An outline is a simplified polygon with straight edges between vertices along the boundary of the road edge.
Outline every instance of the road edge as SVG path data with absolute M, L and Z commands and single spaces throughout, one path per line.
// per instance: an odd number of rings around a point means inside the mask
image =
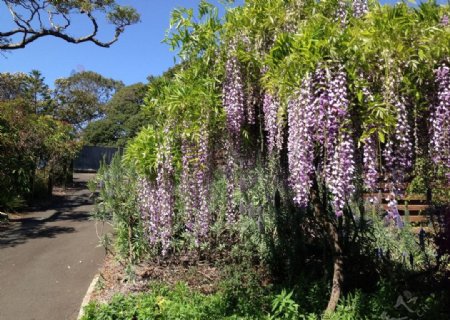
M 79 320 L 83 317 L 84 313 L 84 309 L 89 303 L 91 299 L 92 293 L 94 292 L 95 288 L 100 276 L 100 273 L 97 273 L 94 277 L 85 295 L 81 304 L 77 319 L 78 320 Z

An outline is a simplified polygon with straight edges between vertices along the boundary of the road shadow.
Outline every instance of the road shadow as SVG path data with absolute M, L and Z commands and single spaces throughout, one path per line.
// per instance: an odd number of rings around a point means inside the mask
M 87 186 L 87 181 L 79 180 L 75 178 L 73 183 L 65 188 L 58 187 L 54 189 L 54 193 L 50 197 L 40 200 L 36 200 L 27 206 L 17 210 L 17 213 L 22 215 L 54 209 L 60 209 L 71 208 L 82 205 L 90 204 L 92 196 Z M 73 194 L 77 194 L 76 199 L 71 199 Z
M 54 238 L 61 234 L 76 233 L 75 227 L 67 226 L 67 222 L 81 222 L 91 219 L 90 207 L 93 203 L 89 191 L 85 189 L 85 182 L 79 182 L 75 191 L 70 195 L 54 196 L 52 203 L 42 208 L 33 208 L 21 214 L 17 217 L 9 220 L 8 225 L 2 225 L 0 229 L 0 249 L 8 247 L 15 247 L 25 243 L 31 239 L 44 238 Z
M 89 220 L 91 216 L 90 211 L 81 211 L 71 212 L 66 210 L 64 211 L 57 211 L 49 217 L 44 219 L 34 217 L 26 218 L 12 219 L 8 225 L 4 226 L 0 230 L 0 249 L 7 247 L 14 247 L 23 244 L 32 239 L 43 238 L 54 238 L 61 234 L 73 233 L 77 231 L 74 227 L 62 226 L 53 224 L 60 222 L 74 221 L 79 222 Z

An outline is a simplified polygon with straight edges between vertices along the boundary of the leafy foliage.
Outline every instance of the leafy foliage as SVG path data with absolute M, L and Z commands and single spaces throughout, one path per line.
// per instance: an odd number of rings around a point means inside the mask
M 335 313 L 322 316 L 317 313 L 305 310 L 302 306 L 304 301 L 313 297 L 306 293 L 300 293 L 300 301 L 295 301 L 293 292 L 269 293 L 265 296 L 255 292 L 246 295 L 238 291 L 232 296 L 223 291 L 208 295 L 201 294 L 191 290 L 185 284 L 178 284 L 172 288 L 157 284 L 150 285 L 148 293 L 127 296 L 117 295 L 107 304 L 92 302 L 85 308 L 82 320 L 119 319 L 213 319 L 224 320 L 239 319 L 243 320 L 260 319 L 274 320 L 283 319 L 297 320 L 372 319 L 402 317 L 408 316 L 412 319 L 419 319 L 430 318 L 441 320 L 447 319 L 441 314 L 443 308 L 438 304 L 446 301 L 445 296 L 432 295 L 426 296 L 418 295 L 413 292 L 398 292 L 388 283 L 382 283 L 373 294 L 365 294 L 359 291 L 344 298 L 339 304 Z M 254 304 L 261 306 L 250 314 L 241 311 Z M 240 297 L 239 305 L 232 304 L 230 298 Z M 267 300 L 272 301 L 272 307 L 263 303 Z M 395 307 L 400 300 L 399 307 Z M 410 308 L 409 312 L 406 308 Z
M 93 193 L 99 188 L 94 215 L 96 219 L 105 223 L 111 223 L 115 229 L 114 248 L 116 253 L 120 256 L 127 259 L 130 263 L 136 263 L 148 249 L 147 245 L 144 241 L 144 233 L 137 200 L 137 177 L 135 171 L 128 167 L 122 165 L 120 156 L 117 153 L 113 158 L 109 166 L 102 164 L 94 180 L 90 181 L 90 188 Z M 108 244 L 110 239 L 103 239 L 104 244 Z
M 53 180 L 60 177 L 63 182 L 70 167 L 70 163 L 79 148 L 79 144 L 74 139 L 74 133 L 72 127 L 45 114 L 46 107 L 51 103 L 47 88 L 43 83 L 38 72 L 32 72 L 31 76 L 20 74 L 1 74 L 2 79 L 5 83 L 0 101 L 0 147 L 2 151 L 0 155 L 0 184 L 1 196 L 0 207 L 14 207 L 21 204 L 21 199 L 33 196 L 37 180 L 36 169 L 45 169 L 49 180 Z
M 53 114 L 59 119 L 66 121 L 71 124 L 77 129 L 84 128 L 89 122 L 104 117 L 105 109 L 107 104 L 117 90 L 123 87 L 123 83 L 115 80 L 106 78 L 94 72 L 88 71 L 76 73 L 67 78 L 57 79 L 55 82 L 55 90 L 54 94 L 56 99 Z
M 141 107 L 146 93 L 146 85 L 139 83 L 137 84 L 121 88 L 115 93 L 105 107 L 105 114 L 102 119 L 89 123 L 87 127 L 83 130 L 83 139 L 87 144 L 96 145 L 115 146 L 124 147 L 128 140 L 135 137 L 139 131 L 144 125 L 148 121 L 141 111 Z

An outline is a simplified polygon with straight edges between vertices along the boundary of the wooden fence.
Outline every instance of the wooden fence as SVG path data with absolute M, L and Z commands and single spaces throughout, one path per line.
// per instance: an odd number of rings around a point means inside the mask
M 410 195 L 396 196 L 397 204 L 397 208 L 404 221 L 412 224 L 414 231 L 418 232 L 421 227 L 429 231 L 430 220 L 428 215 L 424 213 L 429 207 L 426 195 L 418 194 L 408 194 Z M 389 197 L 390 193 L 368 193 L 364 194 L 364 200 L 374 199 L 380 208 L 387 211 L 388 207 Z

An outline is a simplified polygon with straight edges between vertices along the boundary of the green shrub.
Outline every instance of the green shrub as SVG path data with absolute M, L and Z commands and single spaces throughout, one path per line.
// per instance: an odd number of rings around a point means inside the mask
M 353 320 L 386 319 L 433 319 L 440 320 L 448 319 L 449 314 L 446 308 L 449 298 L 445 292 L 437 293 L 411 292 L 389 282 L 384 281 L 380 282 L 376 291 L 372 293 L 365 293 L 359 290 L 346 294 L 340 301 L 334 313 L 324 315 L 319 311 L 314 311 L 305 307 L 311 299 L 327 300 L 316 296 L 314 291 L 301 291 L 297 289 L 289 292 L 284 288 L 276 295 L 272 287 L 262 290 L 260 285 L 244 283 L 238 278 L 236 273 L 235 277 L 224 282 L 218 292 L 208 295 L 202 294 L 190 289 L 184 284 L 178 284 L 172 288 L 159 284 L 152 284 L 148 292 L 129 296 L 117 295 L 107 304 L 92 302 L 85 309 L 85 314 L 82 320 L 148 320 L 152 319 L 203 320 L 254 320 L 258 319 L 267 320 L 279 320 L 283 319 L 296 320 Z
M 92 192 L 96 192 L 98 186 L 99 187 L 94 216 L 98 220 L 113 224 L 115 234 L 114 241 L 115 252 L 120 256 L 127 259 L 133 263 L 138 262 L 149 249 L 145 240 L 144 233 L 137 200 L 137 176 L 133 168 L 127 167 L 122 164 L 120 156 L 116 154 L 109 165 L 102 164 L 95 179 L 88 184 Z M 104 241 L 110 241 L 107 237 Z
M 300 316 L 298 315 L 299 305 L 292 299 L 293 291 L 289 293 L 285 290 L 284 290 L 273 299 L 272 306 L 272 313 L 269 317 L 270 320 L 279 319 L 296 319 Z
M 145 294 L 131 295 L 127 297 L 120 295 L 115 296 L 109 304 L 90 303 L 86 308 L 83 320 L 102 320 L 107 319 L 122 320 L 158 319 L 197 320 L 206 319 L 252 319 L 250 318 L 240 318 L 227 314 L 226 307 L 223 297 L 220 293 L 212 295 L 205 295 L 192 291 L 182 284 L 178 284 L 173 290 L 163 286 L 154 285 L 150 290 L 150 292 Z

